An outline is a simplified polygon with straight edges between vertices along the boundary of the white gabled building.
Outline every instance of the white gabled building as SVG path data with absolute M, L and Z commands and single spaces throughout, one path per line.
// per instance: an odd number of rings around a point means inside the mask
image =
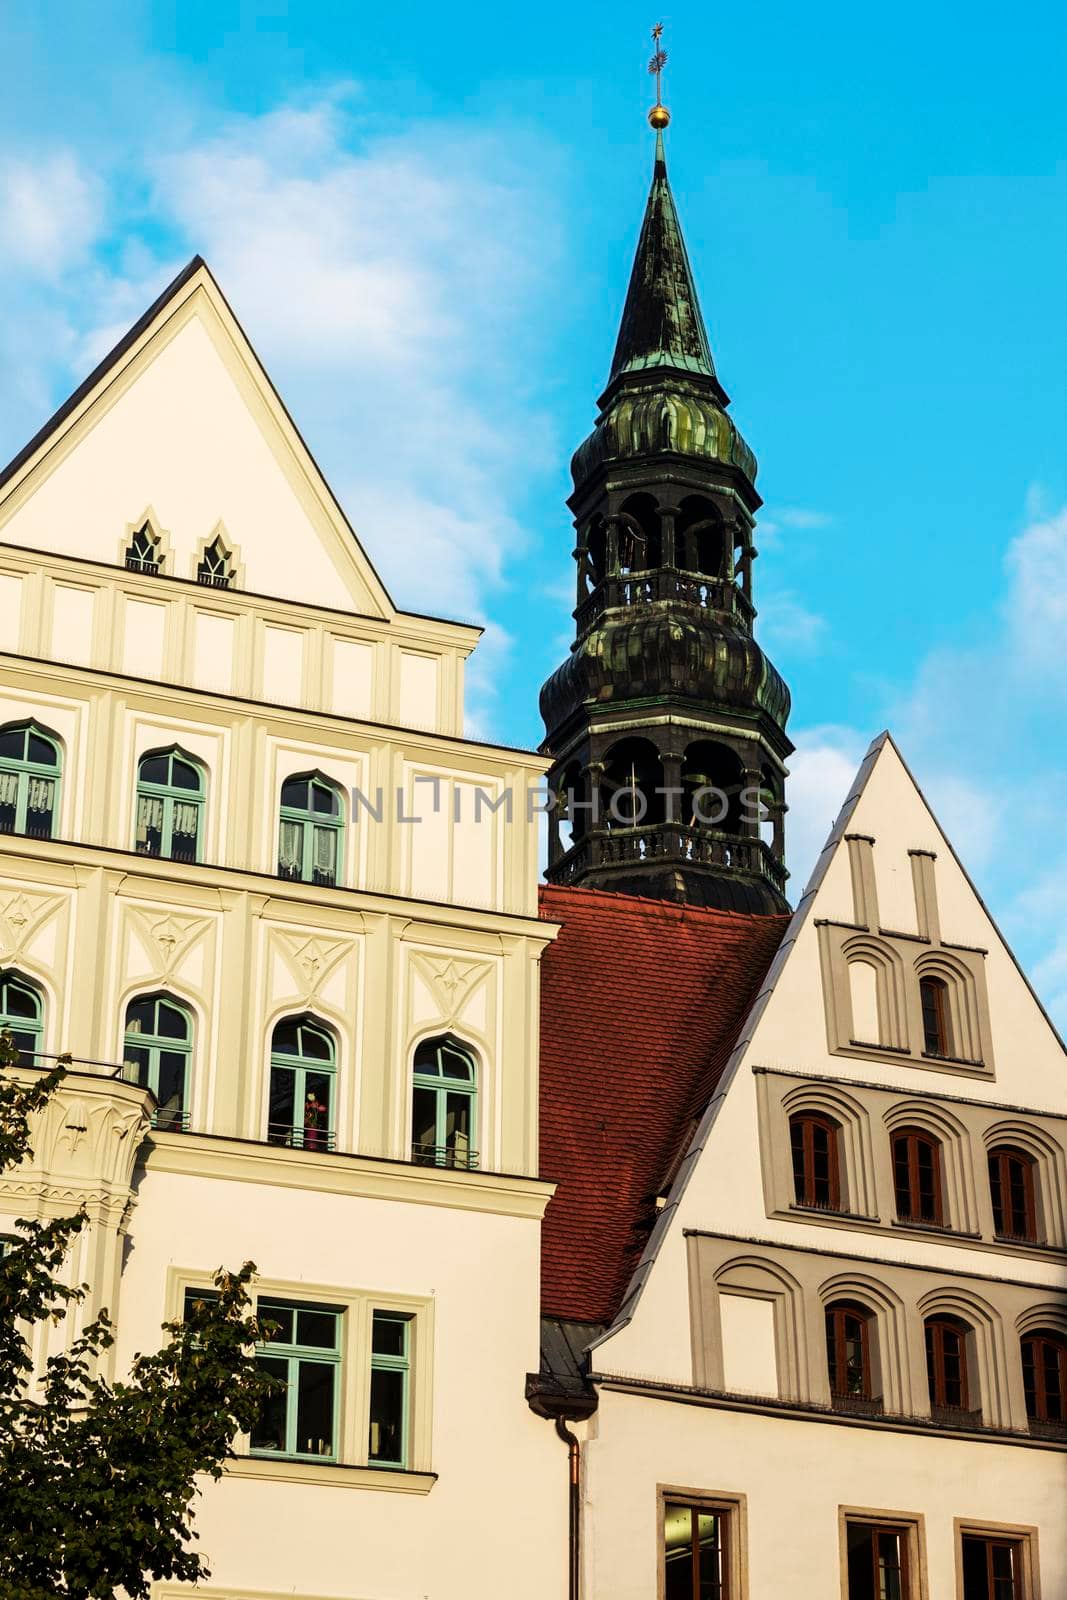
M 590 1193 L 567 1174 L 548 1218 L 546 1360 L 535 1403 L 574 1422 L 582 1447 L 582 1591 L 587 1600 L 755 1600 L 772 1595 L 859 1600 L 1050 1600 L 1067 1592 L 1067 1069 L 1064 1048 L 887 734 L 873 744 L 807 890 L 770 960 L 766 919 L 565 888 L 546 891 L 546 910 L 564 929 L 545 959 L 546 1169 L 562 1172 L 566 1125 L 576 1117 L 600 1129 Z M 563 1072 L 563 1039 L 547 1019 L 570 1002 L 576 973 L 610 962 L 629 995 L 586 1021 Z M 649 1052 L 626 1056 L 642 1011 L 655 1009 L 660 1023 Z M 690 1056 L 693 993 L 705 993 L 700 1056 Z M 739 1026 L 729 1001 L 746 986 L 757 996 Z M 733 973 L 728 991 L 715 987 L 720 966 Z
M 552 1188 L 538 1175 L 538 961 L 551 931 L 538 919 L 536 819 L 527 821 L 527 793 L 545 769 L 540 757 L 463 738 L 463 668 L 479 630 L 396 610 L 203 261 L 195 260 L 0 478 L 0 1012 L 29 1058 L 72 1052 L 76 1067 L 38 1137 L 34 1169 L 0 1180 L 0 1218 L 89 1207 L 93 1220 L 72 1267 L 117 1319 L 116 1369 L 159 1342 L 159 1327 L 217 1267 L 253 1259 L 280 1333 L 270 1355 L 292 1383 L 221 1483 L 207 1486 L 198 1522 L 216 1597 L 496 1596 L 558 1593 L 565 1569 L 565 1457 L 523 1400 L 524 1375 L 537 1359 L 539 1221 Z

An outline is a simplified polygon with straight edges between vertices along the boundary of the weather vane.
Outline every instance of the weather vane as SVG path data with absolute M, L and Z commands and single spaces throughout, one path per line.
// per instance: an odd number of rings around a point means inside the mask
M 652 127 L 658 131 L 666 128 L 670 120 L 670 113 L 662 102 L 661 74 L 667 60 L 667 53 L 660 44 L 663 32 L 663 23 L 657 23 L 652 30 L 652 38 L 656 49 L 649 62 L 648 72 L 656 78 L 657 104 L 648 112 L 648 119 Z

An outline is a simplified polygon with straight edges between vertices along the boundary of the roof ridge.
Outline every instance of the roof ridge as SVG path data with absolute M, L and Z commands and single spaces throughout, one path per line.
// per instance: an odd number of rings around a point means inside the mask
M 655 909 L 674 918 L 683 919 L 688 916 L 730 920 L 747 926 L 758 923 L 776 924 L 788 922 L 793 914 L 789 911 L 778 913 L 761 913 L 738 910 L 734 908 L 705 906 L 583 885 L 540 883 L 538 887 L 539 899 L 552 894 L 573 895 L 607 904 Z

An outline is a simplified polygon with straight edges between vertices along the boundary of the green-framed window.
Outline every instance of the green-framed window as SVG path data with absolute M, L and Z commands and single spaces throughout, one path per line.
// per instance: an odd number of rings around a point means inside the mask
M 277 1024 L 272 1035 L 268 1119 L 268 1142 L 311 1150 L 330 1150 L 334 1148 L 335 1124 L 336 1050 L 333 1035 L 307 1015 L 284 1019 Z
M 425 1040 L 417 1047 L 414 1058 L 413 1086 L 412 1159 L 421 1164 L 474 1169 L 478 1163 L 478 1151 L 472 1147 L 476 1123 L 477 1075 L 474 1058 L 470 1051 L 450 1034 Z
M 187 1008 L 165 993 L 136 998 L 127 1007 L 124 1040 L 124 1077 L 151 1090 L 158 1102 L 152 1125 L 165 1131 L 184 1131 L 188 1126 L 188 1105 L 193 1033 L 193 1019 Z
M 165 750 L 148 752 L 138 762 L 135 848 L 138 853 L 184 862 L 194 862 L 201 859 L 205 779 L 202 766 L 175 746 Z
M 372 1316 L 372 1334 L 368 1458 L 372 1465 L 405 1469 L 408 1459 L 411 1345 L 412 1317 L 397 1312 L 374 1310 Z
M 266 1341 L 257 1348 L 257 1360 L 265 1371 L 286 1385 L 267 1398 L 250 1438 L 251 1453 L 296 1459 L 337 1460 L 338 1452 L 343 1312 L 339 1309 L 261 1296 L 256 1313 L 262 1321 L 274 1325 Z
M 340 874 L 343 857 L 344 815 L 340 787 L 319 773 L 294 775 L 281 786 L 278 873 L 282 878 L 325 886 L 335 886 Z
M 43 1040 L 43 1003 L 40 991 L 16 972 L 0 973 L 0 1029 L 9 1032 L 21 1056 L 34 1057 L 41 1053 Z
M 4 725 L 0 730 L 0 833 L 19 834 L 34 838 L 51 839 L 57 814 L 61 759 L 58 741 L 34 721 Z

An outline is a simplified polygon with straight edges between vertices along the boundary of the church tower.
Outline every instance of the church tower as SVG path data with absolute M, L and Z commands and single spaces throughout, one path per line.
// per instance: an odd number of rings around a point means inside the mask
M 669 115 L 660 103 L 649 116 L 656 133 L 654 172 L 607 387 L 594 429 L 572 458 L 577 574 L 575 643 L 540 693 L 553 793 L 547 879 L 707 906 L 770 914 L 785 909 L 784 764 L 793 747 L 784 731 L 791 702 L 786 684 L 754 639 L 753 580 L 756 459 L 728 414 L 729 400 L 716 373 L 668 178 L 662 132 Z

